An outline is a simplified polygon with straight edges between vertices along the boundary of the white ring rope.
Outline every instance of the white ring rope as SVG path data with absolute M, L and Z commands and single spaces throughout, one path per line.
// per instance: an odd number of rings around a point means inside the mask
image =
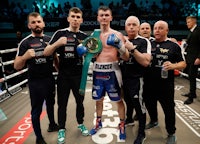
M 21 90 L 23 89 L 21 88 L 20 87 L 20 86 L 28 82 L 28 79 L 26 79 L 17 84 L 12 86 L 13 87 L 8 88 L 8 90 L 3 90 L 0 94 L 0 102 L 4 101 L 5 100 L 11 96 Z M 12 95 L 11 95 L 8 93 L 6 92 L 9 91 L 13 91 L 14 90 L 16 91 L 12 92 Z
M 189 77 L 188 74 L 184 73 L 180 71 L 179 71 L 182 76 Z M 200 79 L 196 78 L 196 81 L 199 82 L 200 82 Z
M 28 68 L 26 68 L 17 72 L 13 73 L 9 75 L 6 75 L 5 72 L 5 67 L 3 66 L 9 65 L 14 63 L 14 60 L 10 60 L 5 62 L 3 62 L 2 57 L 2 55 L 7 53 L 16 52 L 17 50 L 17 48 L 12 48 L 10 49 L 0 50 L 0 67 L 2 67 L 2 70 L 3 76 L 4 77 L 0 78 L 0 83 L 4 83 L 5 85 L 5 90 L 1 91 L 0 94 L 0 102 L 4 101 L 5 100 L 16 93 L 17 92 L 21 90 L 22 88 L 20 86 L 26 83 L 27 83 L 28 80 L 27 79 L 23 80 L 20 82 L 16 84 L 9 87 L 8 84 L 8 80 L 24 73 L 27 72 Z
M 10 79 L 19 75 L 28 71 L 28 68 L 24 69 L 9 75 L 5 77 L 0 79 L 0 82 L 4 82 L 6 80 Z
M 3 54 L 13 52 L 17 51 L 17 48 L 10 48 L 12 49 L 0 50 L 0 54 Z
M 0 63 L 0 66 L 5 65 L 13 64 L 14 62 L 14 60 L 9 60 L 11 61 L 3 62 L 3 64 Z

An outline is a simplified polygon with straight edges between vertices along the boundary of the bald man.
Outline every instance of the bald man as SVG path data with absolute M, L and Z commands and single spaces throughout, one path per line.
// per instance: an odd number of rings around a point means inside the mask
M 144 80 L 143 95 L 146 107 L 148 111 L 150 118 L 150 122 L 146 125 L 146 129 L 149 129 L 158 126 L 158 118 L 157 105 L 157 101 L 159 101 L 161 105 L 165 115 L 165 122 L 166 128 L 168 135 L 166 144 L 176 144 L 176 138 L 175 133 L 176 129 L 175 124 L 175 111 L 174 106 L 175 108 L 174 95 L 174 69 L 182 70 L 187 66 L 182 56 L 181 50 L 180 46 L 176 43 L 172 41 L 167 37 L 169 30 L 167 22 L 160 20 L 155 23 L 153 28 L 155 40 L 151 41 L 152 49 L 151 48 L 152 59 L 150 67 L 146 71 L 144 76 Z M 161 78 L 161 70 L 163 67 L 168 73 L 168 78 Z M 154 83 L 152 86 L 152 81 Z
M 134 144 L 142 144 L 146 138 L 145 134 L 146 114 L 146 108 L 145 108 L 142 96 L 143 79 L 143 75 L 146 67 L 150 64 L 151 56 L 151 45 L 149 40 L 143 37 L 138 34 L 139 30 L 140 22 L 138 18 L 134 16 L 129 16 L 126 21 L 125 24 L 125 30 L 127 34 L 125 45 L 125 46 L 129 51 L 131 55 L 130 56 L 128 61 L 124 61 L 121 65 L 123 83 L 124 99 L 126 103 L 127 109 L 127 117 L 126 122 L 133 120 L 132 117 L 133 112 L 133 108 L 135 108 L 139 123 L 138 134 L 134 142 Z

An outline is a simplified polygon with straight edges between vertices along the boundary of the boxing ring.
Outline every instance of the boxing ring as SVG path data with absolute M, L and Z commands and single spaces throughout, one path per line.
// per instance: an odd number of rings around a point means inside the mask
M 6 71 L 5 66 L 9 65 L 13 65 L 14 61 L 14 59 L 12 59 L 8 61 L 3 61 L 3 55 L 9 53 L 18 51 L 17 50 L 17 48 L 12 48 L 10 49 L 0 50 L 0 64 L 3 76 L 3 77 L 0 78 L 0 83 L 5 86 L 4 90 L 1 90 L 0 95 L 0 102 L 1 102 L 12 96 L 18 92 L 22 90 L 21 85 L 25 84 L 29 80 L 25 79 L 22 81 L 14 85 L 9 85 L 9 84 L 8 80 L 18 76 L 22 74 L 27 72 L 28 68 L 23 69 L 17 72 L 15 72 L 9 75 L 6 75 L 5 71 L 5 69 Z

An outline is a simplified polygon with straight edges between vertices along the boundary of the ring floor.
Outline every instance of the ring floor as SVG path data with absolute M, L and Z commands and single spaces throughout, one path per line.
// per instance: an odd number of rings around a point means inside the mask
M 74 98 L 71 92 L 70 97 L 68 104 L 67 113 L 66 130 L 66 144 L 132 144 L 137 135 L 138 123 L 136 120 L 134 126 L 130 126 L 126 127 L 127 137 L 125 141 L 120 141 L 118 137 L 119 132 L 118 127 L 119 120 L 117 110 L 115 103 L 110 101 L 107 95 L 104 100 L 103 118 L 102 120 L 103 124 L 103 128 L 98 131 L 95 135 L 91 136 L 82 136 L 80 132 L 77 127 L 77 124 L 75 114 L 76 107 Z M 6 119 L 0 122 L 0 144 L 35 144 L 35 136 L 33 131 L 31 125 L 30 119 L 27 118 L 27 114 L 30 114 L 30 104 L 28 88 L 24 86 L 23 90 L 6 100 L 0 103 L 0 107 L 5 115 Z M 200 90 L 197 88 L 197 97 L 192 104 L 188 105 L 184 105 L 183 103 L 186 97 L 181 96 L 181 93 L 186 93 L 188 89 L 189 84 L 187 79 L 182 77 L 176 77 L 175 82 L 175 98 L 176 108 L 175 106 L 176 114 L 176 128 L 177 144 L 200 144 Z M 146 139 L 145 144 L 165 144 L 167 135 L 165 128 L 164 119 L 164 115 L 159 103 L 158 104 L 159 126 L 149 130 L 146 130 Z M 84 123 L 87 128 L 90 129 L 93 127 L 95 120 L 95 102 L 91 98 L 91 81 L 88 81 L 87 86 L 84 104 L 85 108 L 85 118 Z M 57 132 L 47 132 L 48 124 L 49 124 L 44 105 L 44 112 L 41 118 L 41 125 L 42 133 L 44 138 L 48 144 L 57 144 Z M 55 104 L 55 117 L 57 121 L 57 104 Z M 147 124 L 149 120 L 148 113 L 147 114 Z

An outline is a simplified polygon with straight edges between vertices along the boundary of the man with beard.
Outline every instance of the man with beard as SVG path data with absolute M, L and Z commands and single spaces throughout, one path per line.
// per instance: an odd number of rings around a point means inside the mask
M 17 70 L 24 68 L 25 64 L 28 68 L 28 83 L 30 95 L 31 107 L 31 116 L 32 124 L 36 137 L 36 144 L 46 144 L 45 140 L 44 140 L 41 132 L 40 121 L 40 116 L 42 112 L 43 103 L 46 99 L 47 114 L 50 122 L 49 127 L 47 131 L 50 132 L 57 131 L 59 126 L 55 123 L 54 116 L 55 93 L 55 81 L 54 77 L 52 73 L 54 69 L 53 64 L 53 58 L 57 55 L 51 55 L 46 58 L 43 54 L 44 48 L 46 47 L 48 42 L 49 42 L 50 38 L 49 36 L 43 34 L 43 30 L 45 26 L 43 19 L 39 13 L 33 12 L 28 15 L 28 27 L 32 33 L 22 40 L 19 44 L 17 53 L 16 57 L 14 61 L 14 68 Z M 55 58 L 54 65 L 56 66 L 57 62 Z

